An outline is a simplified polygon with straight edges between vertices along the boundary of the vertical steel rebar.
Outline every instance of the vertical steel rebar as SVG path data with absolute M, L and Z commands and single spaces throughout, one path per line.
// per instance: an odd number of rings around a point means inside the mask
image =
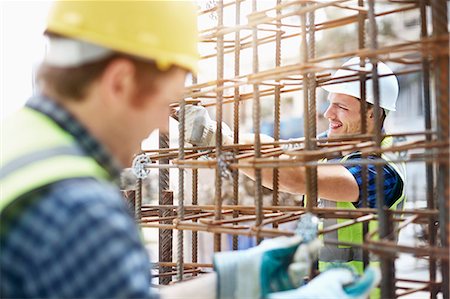
M 449 88 L 449 48 L 448 41 L 438 41 L 433 53 L 434 63 L 434 75 L 436 102 L 436 110 L 438 115 L 437 122 L 437 126 L 438 140 L 445 142 L 450 141 Z M 438 195 L 437 199 L 439 214 L 440 238 L 442 248 L 449 249 L 449 240 L 450 236 L 449 219 L 450 178 L 449 169 L 450 158 L 446 152 L 440 159 L 437 169 L 437 187 Z M 433 32 L 433 37 L 436 38 L 448 37 L 449 33 L 448 28 L 447 1 L 437 0 L 431 0 Z M 449 274 L 449 261 L 448 260 L 441 260 L 442 281 L 442 291 L 444 299 L 450 297 L 449 289 L 450 287 Z
M 308 139 L 315 139 L 317 135 L 316 120 L 317 122 L 316 101 L 316 76 L 314 72 L 307 74 L 309 96 L 308 97 Z M 315 9 L 307 14 L 308 28 L 308 60 L 315 58 Z M 310 198 L 312 206 L 315 207 L 317 206 L 318 191 L 317 172 L 317 168 L 317 166 L 310 167 L 311 184 L 310 191 L 311 195 Z M 316 141 L 311 141 L 309 146 L 311 150 L 317 150 L 317 145 Z
M 309 93 L 308 98 L 308 111 L 305 115 L 307 119 L 308 127 L 305 131 L 305 139 L 309 144 L 306 148 L 309 150 L 317 150 L 317 142 L 311 140 L 316 138 L 317 134 L 317 122 L 316 99 L 316 88 L 317 84 L 315 72 L 313 72 L 306 74 L 308 85 L 307 91 L 303 91 Z M 318 193 L 318 187 L 317 166 L 307 167 L 308 174 L 306 178 L 307 190 L 307 196 L 310 207 L 317 207 Z M 307 46 L 308 48 L 308 55 L 307 60 L 314 59 L 316 54 L 315 51 L 315 9 L 307 14 L 308 42 Z M 310 278 L 312 279 L 316 275 L 318 267 L 318 262 L 314 262 L 314 267 L 311 267 Z
M 192 205 L 197 205 L 198 203 L 198 169 L 194 168 L 192 170 Z M 192 249 L 192 263 L 197 263 L 198 259 L 198 232 L 194 231 L 192 231 L 192 241 L 191 245 Z M 193 75 L 192 79 L 192 83 L 193 85 L 197 84 L 197 76 Z M 197 272 L 193 272 L 193 276 L 197 276 Z M 197 219 L 193 219 L 193 222 L 197 222 Z
M 122 190 L 122 194 L 125 200 L 130 213 L 134 218 L 135 216 L 135 208 L 136 194 L 136 190 Z
M 253 124 L 253 128 L 255 136 L 255 158 L 260 158 L 261 156 L 260 124 L 261 115 L 260 106 L 260 99 L 259 84 L 253 84 L 253 108 L 252 112 Z M 262 176 L 261 169 L 255 169 L 255 195 L 256 217 L 255 225 L 258 227 L 262 224 L 263 213 L 262 209 L 263 207 L 262 184 Z M 254 74 L 258 73 L 259 69 L 258 50 L 258 28 L 255 24 L 252 29 L 252 48 L 253 52 L 252 59 L 252 70 Z M 256 13 L 257 9 L 257 0 L 252 0 L 252 13 Z M 258 245 L 262 240 L 262 238 L 258 236 L 257 241 Z
M 173 234 L 172 230 L 167 229 L 159 229 L 159 261 L 164 262 L 172 262 L 172 238 Z M 173 193 L 169 191 L 170 187 L 169 169 L 165 169 L 161 168 L 159 171 L 159 205 L 173 205 Z M 169 137 L 168 133 L 159 132 L 159 148 L 169 148 Z M 172 280 L 172 276 L 159 276 L 159 283 L 163 285 L 169 284 Z M 159 211 L 159 217 L 166 217 L 171 216 L 171 212 L 167 209 L 163 209 Z M 160 267 L 159 270 L 160 274 L 172 271 L 171 267 Z M 160 165 L 165 165 L 169 164 L 169 159 L 166 158 L 159 160 Z M 160 223 L 168 223 L 167 221 L 163 221 Z M 167 128 L 169 127 L 167 123 Z
M 183 160 L 185 156 L 184 150 L 185 130 L 185 98 L 180 101 L 179 115 L 179 142 L 178 159 Z M 178 230 L 177 235 L 177 280 L 179 281 L 183 280 L 184 268 L 184 237 L 183 230 Z M 180 168 L 178 172 L 178 200 L 177 215 L 177 219 L 180 223 L 184 218 L 184 169 Z
M 137 181 L 136 189 L 135 206 L 135 218 L 137 223 L 141 223 L 140 222 L 142 218 L 142 179 L 139 178 Z
M 222 127 L 223 105 L 223 92 L 220 88 L 223 86 L 224 66 L 224 36 L 220 33 L 217 37 L 217 86 L 219 89 L 217 92 L 216 107 L 216 125 L 217 123 L 216 132 L 216 145 L 215 143 L 217 162 L 222 154 Z M 222 192 L 222 179 L 218 161 L 215 172 L 215 213 L 214 220 L 221 220 Z M 221 29 L 223 26 L 223 0 L 219 0 L 217 4 L 218 28 Z M 216 233 L 214 236 L 214 251 L 221 251 L 221 234 Z
M 280 114 L 281 104 L 280 99 L 281 91 L 280 80 L 276 80 L 276 85 L 274 91 L 274 127 L 273 136 L 275 141 L 279 141 L 280 137 Z M 275 40 L 275 67 L 279 67 L 281 64 L 281 39 L 282 35 L 281 26 L 281 21 L 279 18 L 276 22 L 276 31 L 277 29 Z M 276 207 L 279 203 L 279 169 L 274 167 L 273 172 L 273 192 L 272 205 Z M 279 6 L 281 4 L 281 0 L 276 0 L 276 6 L 277 4 L 276 13 L 277 17 L 279 17 L 281 13 Z M 277 228 L 278 224 L 274 222 L 273 224 L 273 228 Z
M 234 87 L 233 124 L 233 140 L 234 144 L 239 144 L 239 132 L 240 100 L 240 91 L 239 87 Z M 234 73 L 235 77 L 238 77 L 240 72 L 240 32 L 236 30 L 235 34 L 234 53 Z M 238 206 L 239 202 L 239 169 L 235 169 L 232 173 L 233 181 L 233 204 Z M 240 18 L 241 2 L 240 0 L 236 0 L 235 7 L 235 22 L 236 26 L 240 26 Z M 238 236 L 233 235 L 232 240 L 232 249 L 237 250 L 239 245 L 238 242 Z M 233 211 L 233 218 L 237 218 L 239 215 L 238 211 Z M 235 148 L 234 153 L 235 157 L 238 154 L 239 150 Z
M 313 150 L 317 143 L 313 140 L 315 137 L 315 123 L 316 119 L 315 114 L 312 118 L 311 101 L 316 100 L 310 98 L 312 88 L 309 73 L 303 72 L 303 96 L 304 124 L 305 146 L 305 150 Z M 305 170 L 306 172 L 306 192 L 305 196 L 307 200 L 307 203 L 306 207 L 308 212 L 312 211 L 313 207 L 315 207 L 317 203 L 317 168 L 307 166 Z M 302 38 L 301 43 L 301 61 L 304 65 L 308 62 L 310 53 L 311 46 L 308 42 L 309 31 L 311 27 L 307 18 L 307 14 L 304 13 L 300 15 L 301 21 L 301 34 Z M 306 7 L 305 3 L 302 7 Z
M 366 92 L 366 74 L 363 72 L 359 74 L 360 86 L 360 101 L 361 133 L 366 135 L 367 131 L 367 122 L 366 115 L 367 111 Z M 361 171 L 362 181 L 361 185 L 362 203 L 362 207 L 364 208 L 368 207 L 368 169 L 366 164 L 361 164 Z M 358 49 L 365 49 L 365 27 L 366 13 L 361 11 L 360 11 L 358 15 Z M 364 270 L 369 263 L 369 251 L 363 249 L 363 264 Z M 362 226 L 363 236 L 366 236 L 369 231 L 369 226 L 367 222 L 364 222 Z M 364 70 L 365 66 L 365 57 L 360 58 L 360 65 Z M 364 0 L 358 0 L 358 6 L 364 7 Z
M 424 103 L 425 127 L 426 131 L 431 131 L 432 125 L 431 114 L 432 116 L 430 93 L 430 64 L 428 55 L 424 55 L 422 58 L 422 83 Z M 435 209 L 434 180 L 434 162 L 426 162 L 426 191 L 427 209 Z M 434 283 L 436 282 L 436 274 L 437 268 L 436 259 L 430 254 L 429 261 L 429 278 L 432 283 L 430 286 L 430 298 L 434 299 L 437 298 L 437 291 Z M 426 10 L 427 2 L 426 0 L 421 0 L 420 3 L 421 31 L 421 38 L 424 39 L 428 37 L 427 22 L 427 14 Z M 428 223 L 429 246 L 435 246 L 436 244 L 437 228 L 435 224 L 437 219 L 433 216 L 430 216 Z M 432 142 L 432 136 L 428 133 L 426 136 L 426 142 Z
M 376 190 L 377 210 L 379 222 L 378 230 L 380 239 L 388 237 L 392 230 L 392 222 L 390 218 L 390 215 L 384 201 L 384 175 L 378 175 L 376 178 Z M 381 298 L 396 298 L 395 285 L 395 266 L 393 257 L 387 254 L 380 255 L 380 260 L 382 276 L 381 281 Z M 371 57 L 372 69 L 372 76 L 374 104 L 374 117 L 375 121 L 374 130 L 374 139 L 376 147 L 381 147 L 382 140 L 381 133 L 382 126 L 380 118 L 381 118 L 380 99 L 378 72 L 378 59 L 375 57 Z M 375 0 L 369 0 L 369 7 L 368 11 L 369 21 L 370 49 L 373 51 L 378 49 L 376 20 L 375 9 Z M 383 173 L 383 165 L 376 165 L 376 172 L 380 174 Z

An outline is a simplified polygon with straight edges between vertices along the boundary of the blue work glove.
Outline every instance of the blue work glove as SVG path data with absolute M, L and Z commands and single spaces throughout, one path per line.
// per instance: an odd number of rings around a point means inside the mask
M 268 299 L 363 299 L 368 297 L 372 289 L 379 283 L 381 275 L 378 268 L 367 268 L 363 276 L 359 278 L 356 278 L 351 270 L 346 267 L 336 267 L 328 270 L 322 273 L 306 285 L 297 289 L 288 291 L 273 293 L 268 296 Z
M 242 298 L 251 299 L 265 298 L 270 293 L 283 291 L 297 288 L 303 284 L 303 279 L 309 272 L 312 262 L 317 259 L 318 251 L 322 244 L 320 240 L 315 240 L 306 244 L 302 244 L 302 239 L 299 235 L 292 237 L 281 237 L 265 240 L 258 246 L 247 250 L 222 252 L 216 253 L 214 257 L 214 267 L 218 277 L 218 294 L 217 298 L 222 299 Z

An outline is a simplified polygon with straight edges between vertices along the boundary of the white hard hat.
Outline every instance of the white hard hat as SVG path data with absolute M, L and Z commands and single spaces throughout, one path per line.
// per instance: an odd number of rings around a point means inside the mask
M 379 77 L 379 87 L 380 107 L 390 111 L 396 111 L 396 103 L 399 92 L 399 85 L 396 76 L 388 66 L 382 62 L 378 62 L 378 75 L 383 77 Z M 323 86 L 322 88 L 331 93 L 337 93 L 349 95 L 361 99 L 360 92 L 360 80 L 355 81 L 335 84 Z M 334 74 L 332 78 L 336 78 L 354 75 L 358 74 L 358 70 L 369 72 L 372 72 L 372 64 L 367 60 L 365 64 L 365 69 L 363 69 L 359 66 L 360 60 L 359 56 L 352 58 L 342 65 L 343 67 L 347 67 L 347 69 L 340 69 Z M 366 101 L 369 103 L 374 104 L 374 98 L 373 93 L 372 80 L 368 79 L 366 82 Z M 384 75 L 392 75 L 390 76 L 383 76 Z

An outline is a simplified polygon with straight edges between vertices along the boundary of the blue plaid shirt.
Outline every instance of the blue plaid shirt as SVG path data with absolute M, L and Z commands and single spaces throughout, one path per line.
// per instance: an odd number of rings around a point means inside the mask
M 383 166 L 384 184 L 384 204 L 388 207 L 392 206 L 401 195 L 403 187 L 403 182 L 400 176 L 390 165 L 387 164 Z M 376 183 L 375 179 L 377 175 L 375 164 L 368 164 L 367 167 L 367 206 L 371 208 L 377 208 L 376 199 Z M 362 180 L 362 166 L 357 164 L 358 165 L 342 165 L 354 176 L 359 188 L 359 196 L 358 201 L 353 203 L 356 208 L 363 207 Z M 353 152 L 347 161 L 356 162 L 362 160 L 361 154 Z M 327 132 L 324 132 L 318 135 L 318 139 L 327 137 Z M 369 159 L 376 160 L 377 156 L 369 156 L 364 159 Z M 331 159 L 329 161 L 339 161 L 341 158 Z
M 92 178 L 76 178 L 63 180 L 32 191 L 17 199 L 2 212 L 0 225 L 0 297 L 5 298 L 145 298 L 159 297 L 150 288 L 150 262 L 146 251 L 141 242 L 137 226 L 128 211 L 117 186 L 112 182 L 101 182 Z M 50 117 L 60 126 L 75 137 L 81 148 L 107 170 L 114 179 L 118 179 L 120 168 L 100 143 L 93 138 L 82 125 L 73 118 L 69 113 L 56 103 L 43 97 L 36 97 L 28 101 L 27 106 L 39 111 Z

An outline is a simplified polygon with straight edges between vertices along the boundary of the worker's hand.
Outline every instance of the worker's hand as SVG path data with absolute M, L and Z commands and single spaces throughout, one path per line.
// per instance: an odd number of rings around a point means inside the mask
M 239 139 L 240 144 L 251 144 L 251 145 L 255 144 L 255 134 L 251 133 L 243 133 L 245 134 L 240 134 Z M 264 134 L 260 134 L 260 142 L 263 143 L 270 143 L 274 142 L 274 138 L 268 135 Z
M 336 267 L 328 270 L 322 273 L 306 285 L 297 289 L 288 291 L 273 293 L 268 296 L 268 299 L 362 299 L 367 297 L 372 289 L 379 283 L 380 279 L 379 269 L 374 268 L 367 268 L 362 278 L 356 279 L 352 271 L 345 267 Z
M 280 237 L 263 241 L 259 246 L 247 250 L 216 253 L 214 257 L 214 267 L 218 275 L 218 299 L 227 298 L 264 298 L 271 293 L 294 289 L 303 283 L 303 277 L 300 272 L 308 271 L 311 264 L 311 260 L 317 257 L 318 250 L 321 245 L 321 241 L 315 240 L 302 247 L 302 238 L 298 236 L 292 237 Z M 299 250 L 305 251 L 306 254 L 301 254 L 295 253 Z M 297 265 L 292 267 L 289 265 Z
M 187 105 L 185 107 L 185 141 L 194 145 L 201 146 L 215 146 L 216 138 L 216 131 L 217 125 L 216 121 L 212 120 L 209 115 L 207 110 L 203 106 Z M 223 143 L 226 144 L 231 140 L 232 142 L 232 132 L 230 128 L 222 121 L 222 133 Z
M 288 144 L 282 144 L 281 147 L 284 150 L 294 150 L 303 149 L 304 147 L 304 142 L 305 138 L 303 137 L 299 137 L 301 138 L 289 138 L 287 141 L 291 142 Z

